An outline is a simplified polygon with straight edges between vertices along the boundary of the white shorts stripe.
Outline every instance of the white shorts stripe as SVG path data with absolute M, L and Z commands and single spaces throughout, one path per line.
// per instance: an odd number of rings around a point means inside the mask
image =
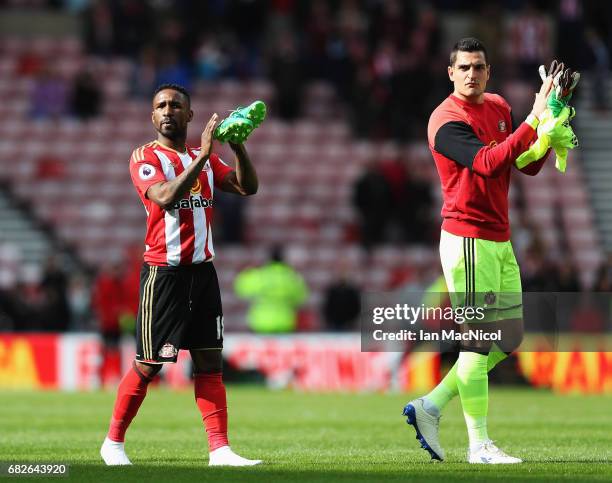
M 153 292 L 157 267 L 149 267 L 149 273 L 143 289 L 143 294 L 141 304 L 141 329 L 142 335 L 143 357 L 145 359 L 152 359 L 152 347 L 151 332 L 150 328 L 151 324 L 153 307 Z

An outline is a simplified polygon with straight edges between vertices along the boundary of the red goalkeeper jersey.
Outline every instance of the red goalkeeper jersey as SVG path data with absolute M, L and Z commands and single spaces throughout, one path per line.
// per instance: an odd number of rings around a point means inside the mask
M 485 93 L 483 104 L 469 103 L 451 95 L 440 104 L 431 115 L 428 126 L 428 141 L 439 175 L 443 194 L 442 229 L 455 235 L 497 241 L 506 241 L 510 239 L 510 232 L 508 216 L 508 193 L 512 167 L 517 157 L 526 150 L 537 137 L 534 128 L 526 122 L 521 123 L 514 132 L 511 110 L 506 101 L 499 95 Z M 526 174 L 535 175 L 541 168 L 546 157 L 521 169 Z

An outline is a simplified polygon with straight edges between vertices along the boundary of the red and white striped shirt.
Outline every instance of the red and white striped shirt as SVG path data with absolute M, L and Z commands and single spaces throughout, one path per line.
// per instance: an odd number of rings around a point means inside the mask
M 218 155 L 212 152 L 192 188 L 181 200 L 177 201 L 172 209 L 165 210 L 145 196 L 147 189 L 154 184 L 172 180 L 183 172 L 199 154 L 199 150 L 187 147 L 183 154 L 154 141 L 134 150 L 129 163 L 132 181 L 147 212 L 147 228 L 145 240 L 146 248 L 144 259 L 149 265 L 166 266 L 188 265 L 212 260 L 214 256 L 211 225 L 213 213 L 213 200 L 214 186 L 219 187 L 223 180 L 233 170 L 221 160 Z

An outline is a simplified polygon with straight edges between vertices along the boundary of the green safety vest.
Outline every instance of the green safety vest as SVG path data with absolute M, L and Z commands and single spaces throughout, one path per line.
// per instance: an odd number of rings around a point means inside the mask
M 238 297 L 253 300 L 247 315 L 248 324 L 252 330 L 259 333 L 268 333 L 291 332 L 295 330 L 297 308 L 308 298 L 308 290 L 301 275 L 284 263 L 278 262 L 273 262 L 258 268 L 252 268 L 242 271 L 235 280 L 235 291 Z

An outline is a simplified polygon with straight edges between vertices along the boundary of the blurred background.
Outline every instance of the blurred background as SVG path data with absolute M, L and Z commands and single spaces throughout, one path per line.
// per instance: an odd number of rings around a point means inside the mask
M 0 125 L 0 324 L 5 357 L 0 374 L 3 385 L 20 385 L 14 364 L 27 365 L 30 349 L 36 384 L 53 379 L 56 387 L 88 387 L 115 381 L 128 355 L 138 301 L 138 281 L 145 229 L 145 212 L 129 179 L 128 162 L 133 149 L 156 138 L 150 119 L 150 94 L 159 83 L 176 82 L 190 89 L 194 114 L 188 141 L 197 145 L 203 124 L 214 111 L 222 116 L 259 98 L 268 104 L 268 118 L 246 143 L 261 180 L 258 194 L 247 199 L 215 193 L 214 241 L 223 301 L 226 334 L 242 333 L 251 346 L 260 344 L 247 333 L 299 332 L 320 349 L 320 340 L 330 340 L 329 350 L 339 350 L 337 340 L 356 341 L 361 297 L 367 292 L 423 290 L 439 281 L 440 186 L 425 136 L 429 114 L 452 90 L 446 72 L 450 48 L 462 36 L 476 36 L 486 44 L 493 71 L 488 91 L 503 94 L 519 120 L 530 110 L 539 79 L 536 67 L 556 57 L 584 73 L 573 102 L 579 112 L 573 124 L 581 145 L 571 154 L 567 174 L 556 172 L 553 156 L 538 177 L 514 175 L 511 196 L 512 241 L 522 270 L 524 291 L 612 291 L 612 163 L 610 53 L 612 46 L 612 3 L 592 0 L 502 1 L 439 0 L 428 2 L 388 0 L 214 0 L 199 2 L 160 0 L 0 0 L 0 93 L 4 120 Z M 273 302 L 288 309 L 285 319 L 262 326 L 256 322 L 261 304 L 269 303 L 272 291 Z M 283 266 L 283 290 L 265 285 L 265 268 Z M 60 361 L 53 375 L 40 373 L 44 350 Z M 86 375 L 64 374 L 62 367 L 85 357 Z M 275 384 L 285 385 L 295 374 L 285 368 L 275 373 Z M 426 387 L 438 378 L 439 365 L 434 359 L 424 383 Z M 228 347 L 228 353 L 239 366 L 247 353 Z M 219 144 L 220 155 L 231 164 L 231 151 Z M 608 316 L 594 323 L 594 330 L 606 330 Z

